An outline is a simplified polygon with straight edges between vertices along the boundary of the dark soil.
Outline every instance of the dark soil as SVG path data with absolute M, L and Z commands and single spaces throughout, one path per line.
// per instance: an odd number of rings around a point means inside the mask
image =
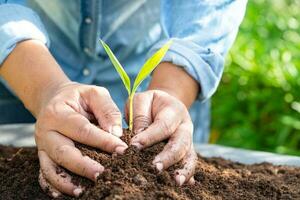
M 130 147 L 127 151 L 124 156 L 110 155 L 94 149 L 80 145 L 77 145 L 85 155 L 87 155 L 96 160 L 105 166 L 106 170 L 98 179 L 96 184 L 86 179 L 76 176 L 73 179 L 74 183 L 79 183 L 87 188 L 79 199 L 113 199 L 117 200 L 128 199 L 235 199 L 280 199 L 284 200 L 293 199 L 300 199 L 300 168 L 289 167 L 285 166 L 276 166 L 266 163 L 251 165 L 245 165 L 228 161 L 220 158 L 204 158 L 199 155 L 195 178 L 195 185 L 185 185 L 181 187 L 177 187 L 173 178 L 174 170 L 179 164 L 161 173 L 157 172 L 151 163 L 155 155 L 162 150 L 164 143 L 160 143 L 143 151 Z M 40 189 L 38 181 L 39 165 L 37 156 L 37 152 L 35 148 L 16 148 L 0 146 L 0 199 L 10 200 L 27 199 L 51 199 Z M 71 197 L 65 196 L 61 199 L 72 199 Z

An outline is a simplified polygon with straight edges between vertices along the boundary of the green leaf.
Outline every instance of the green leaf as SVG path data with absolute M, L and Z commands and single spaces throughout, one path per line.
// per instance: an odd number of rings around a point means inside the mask
M 137 76 L 134 82 L 134 83 L 132 91 L 133 95 L 136 91 L 136 90 L 144 79 L 150 74 L 161 61 L 165 55 L 171 45 L 172 41 L 173 40 L 169 40 L 165 45 L 149 58 L 146 62 L 142 67 Z
M 133 88 L 131 90 L 131 85 L 129 76 L 127 74 L 109 47 L 104 41 L 100 40 L 101 43 L 109 57 L 113 65 L 117 71 L 121 78 L 128 92 L 129 98 L 129 103 L 130 107 L 129 114 L 129 129 L 132 130 L 133 124 L 133 97 L 135 93 L 136 90 L 141 83 L 155 68 L 161 61 L 163 57 L 164 57 L 170 46 L 172 42 L 171 40 L 168 42 L 151 57 L 150 57 L 142 67 L 137 76 L 135 80 Z
M 129 96 L 131 93 L 131 86 L 130 79 L 129 77 L 120 63 L 109 47 L 104 41 L 100 40 L 100 41 L 102 45 L 109 57 L 112 63 L 122 80 L 124 85 L 127 90 Z

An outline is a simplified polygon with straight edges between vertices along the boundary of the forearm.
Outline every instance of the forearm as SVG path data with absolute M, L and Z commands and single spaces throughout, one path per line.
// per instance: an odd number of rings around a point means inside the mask
M 11 54 L 7 58 L 4 62 L 0 67 L 0 74 L 24 104 L 27 109 L 34 115 L 37 115 L 43 102 L 52 91 L 59 85 L 65 82 L 68 82 L 69 80 L 55 60 L 50 53 L 45 45 L 38 41 L 32 40 L 28 40 L 18 44 Z
M 195 100 L 199 91 L 199 85 L 185 70 L 180 67 L 176 66 L 171 63 L 166 62 L 159 64 L 153 73 L 151 82 L 148 89 L 156 89 L 164 91 L 177 98 L 185 104 L 187 108 L 189 108 Z

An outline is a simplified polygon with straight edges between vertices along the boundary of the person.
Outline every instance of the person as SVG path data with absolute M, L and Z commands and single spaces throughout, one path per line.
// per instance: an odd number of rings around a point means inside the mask
M 48 1 L 36 0 L 0 1 L 0 72 L 1 78 L 0 97 L 1 123 L 31 122 L 36 118 L 35 137 L 40 165 L 39 181 L 42 188 L 49 190 L 54 198 L 62 193 L 78 196 L 83 192 L 84 188 L 74 185 L 69 174 L 62 176 L 56 174 L 56 169 L 60 166 L 79 175 L 94 180 L 104 171 L 104 166 L 81 153 L 73 143 L 78 142 L 109 152 L 123 153 L 128 146 L 119 138 L 122 134 L 122 112 L 127 98 L 127 94 L 118 75 L 113 67 L 104 50 L 98 42 L 100 38 L 109 44 L 131 78 L 135 77 L 143 62 L 163 45 L 167 40 L 172 39 L 173 43 L 169 50 L 150 78 L 145 81 L 134 98 L 134 125 L 133 130 L 135 134 L 130 143 L 141 149 L 146 148 L 158 142 L 168 139 L 166 146 L 155 158 L 152 164 L 161 172 L 177 162 L 184 162 L 184 167 L 176 171 L 175 180 L 178 185 L 194 183 L 193 176 L 197 157 L 192 143 L 207 142 L 209 134 L 209 99 L 215 91 L 222 75 L 224 64 L 224 57 L 233 43 L 244 15 L 246 6 L 246 0 L 222 0 L 210 1 L 206 0 L 174 1 L 143 0 L 121 1 L 95 0 L 67 1 L 54 0 Z M 96 119 L 99 127 L 90 122 Z

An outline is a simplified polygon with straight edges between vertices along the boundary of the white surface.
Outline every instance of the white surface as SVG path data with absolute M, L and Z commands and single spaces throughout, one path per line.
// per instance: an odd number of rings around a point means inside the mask
M 3 144 L 17 146 L 35 146 L 35 143 L 33 135 L 34 131 L 34 125 L 32 124 L 20 124 L 16 125 L 1 125 L 0 128 L 0 143 Z
M 271 153 L 266 152 L 256 151 L 226 147 L 218 145 L 204 144 L 200 144 L 202 145 L 196 145 L 195 147 L 197 152 L 204 156 L 205 157 L 222 157 L 222 158 L 242 163 L 247 164 L 252 164 L 256 163 L 267 162 L 272 163 L 277 165 L 281 165 L 300 166 L 300 157 L 283 155 Z
M 239 149 L 235 148 L 220 146 L 221 145 L 201 144 L 196 144 L 195 147 L 196 151 L 205 157 L 222 157 L 226 159 L 243 163 L 248 164 L 264 162 L 268 162 L 279 165 L 283 165 L 300 166 L 300 157 L 292 156 L 288 156 L 270 153 L 264 152 L 255 151 Z M 0 125 L 0 143 L 2 144 L 18 146 L 34 146 L 35 144 L 33 135 L 34 131 L 34 126 L 31 124 L 21 124 L 17 125 Z

